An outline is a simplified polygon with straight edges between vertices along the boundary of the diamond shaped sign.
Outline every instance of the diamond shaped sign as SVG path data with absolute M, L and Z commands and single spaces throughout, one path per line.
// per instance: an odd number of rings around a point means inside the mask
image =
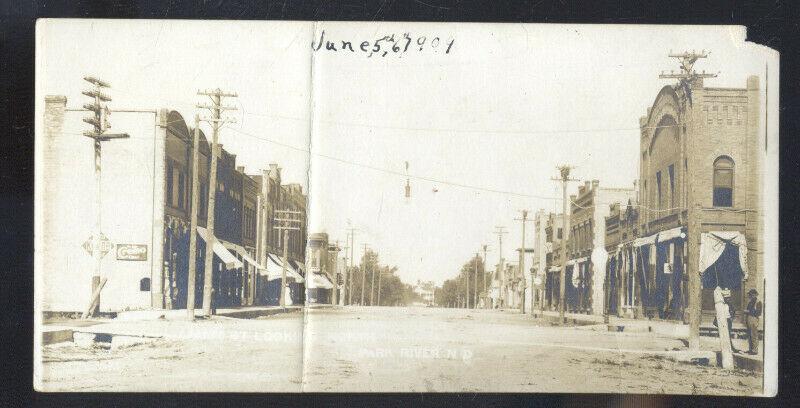
M 105 256 L 113 247 L 113 245 L 103 233 L 100 233 L 100 241 L 99 243 L 101 258 Z M 94 236 L 92 234 L 82 245 L 82 247 L 89 255 L 93 255 L 94 241 Z

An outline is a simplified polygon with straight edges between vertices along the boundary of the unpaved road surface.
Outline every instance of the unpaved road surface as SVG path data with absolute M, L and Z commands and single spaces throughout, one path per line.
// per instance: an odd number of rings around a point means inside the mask
M 193 322 L 162 321 L 125 323 L 126 332 L 143 331 L 163 338 L 144 343 L 107 348 L 82 346 L 70 343 L 46 346 L 43 353 L 42 390 L 107 391 L 175 391 L 316 392 L 427 392 L 563 392 L 717 394 L 755 395 L 761 391 L 761 376 L 750 372 L 675 362 L 643 351 L 683 350 L 682 342 L 649 334 L 596 332 L 586 327 L 555 327 L 512 312 L 458 309 L 350 307 L 319 309 L 252 320 L 224 319 Z

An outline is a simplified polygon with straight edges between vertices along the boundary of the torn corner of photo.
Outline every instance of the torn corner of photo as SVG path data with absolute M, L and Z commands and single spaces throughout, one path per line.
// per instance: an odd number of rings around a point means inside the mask
M 47 391 L 360 392 L 551 392 L 772 396 L 778 391 L 778 181 L 779 55 L 771 49 L 746 41 L 744 27 L 714 26 L 362 22 L 43 19 L 36 25 L 36 195 L 35 274 L 37 387 Z

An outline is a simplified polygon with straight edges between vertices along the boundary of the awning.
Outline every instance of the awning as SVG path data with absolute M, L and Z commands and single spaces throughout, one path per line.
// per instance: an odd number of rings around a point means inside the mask
M 259 270 L 259 274 L 267 277 L 267 280 L 272 281 L 272 280 L 281 279 L 282 275 L 282 269 L 281 265 L 277 263 L 269 256 L 267 256 L 266 268 Z M 287 277 L 290 277 L 290 273 L 287 269 Z
M 655 244 L 658 234 L 654 234 L 648 237 L 638 238 L 633 241 L 633 246 L 636 247 L 640 247 L 644 245 L 650 245 Z
M 212 248 L 214 253 L 218 256 L 223 263 L 226 269 L 235 269 L 243 267 L 243 263 L 227 250 L 223 244 L 224 241 L 215 238 Z M 198 234 L 207 244 L 208 240 L 208 232 L 204 227 L 196 226 Z
M 748 250 L 745 235 L 738 231 L 713 231 L 715 232 L 702 233 L 700 243 L 699 271 L 702 274 L 720 258 L 727 244 L 738 246 L 739 265 L 746 280 L 748 275 L 747 256 Z
M 685 238 L 685 233 L 684 235 L 682 231 L 682 227 L 677 227 L 669 230 L 663 231 L 658 233 L 658 242 L 664 242 L 672 239 L 679 238 Z
M 237 253 L 249 264 L 254 266 L 258 269 L 264 269 L 264 267 L 251 257 L 247 251 L 242 247 L 233 243 L 223 242 L 223 245 L 228 249 L 233 251 Z
M 296 282 L 301 283 L 305 281 L 302 275 L 301 275 L 292 267 L 291 262 L 288 262 L 286 270 L 286 274 L 287 278 L 293 278 Z M 280 278 L 281 274 L 282 274 L 283 262 L 281 258 L 274 254 L 268 253 L 268 259 L 277 266 L 277 278 Z M 270 272 L 268 276 L 273 276 L 272 272 Z M 267 279 L 272 280 L 272 277 Z M 269 265 L 268 268 L 269 271 Z
M 561 270 L 562 269 L 558 266 L 551 266 L 548 271 L 549 272 L 560 272 Z
M 333 285 L 331 281 L 324 275 L 320 274 L 312 273 L 312 277 L 309 283 L 308 287 L 311 288 L 332 289 Z

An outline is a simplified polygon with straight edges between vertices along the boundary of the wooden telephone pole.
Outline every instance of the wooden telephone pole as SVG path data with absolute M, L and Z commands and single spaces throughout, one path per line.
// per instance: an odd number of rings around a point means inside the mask
M 346 303 L 346 297 L 350 292 L 348 288 L 348 284 L 350 280 L 348 262 L 349 258 L 348 254 L 349 244 L 349 239 L 346 239 L 346 245 L 342 249 L 344 253 L 343 257 L 344 257 L 343 261 L 344 269 L 342 287 L 342 293 L 340 294 L 339 303 L 343 307 Z M 337 281 L 338 279 L 338 271 L 337 273 Z
M 302 227 L 302 212 L 289 210 L 276 210 L 274 220 L 276 225 L 272 228 L 282 233 L 283 237 L 283 261 L 281 279 L 281 284 L 279 305 L 285 309 L 286 281 L 286 277 L 288 262 L 289 231 L 300 231 Z
M 698 259 L 698 253 L 689 249 L 687 254 L 688 298 L 687 312 L 689 323 L 689 349 L 698 350 L 700 346 L 700 329 L 701 315 L 702 285 L 700 279 L 700 271 L 697 271 Z M 689 91 L 693 84 L 700 79 L 717 77 L 715 73 L 697 72 L 692 68 L 697 60 L 707 58 L 710 53 L 703 50 L 699 53 L 694 51 L 679 53 L 670 52 L 668 56 L 678 60 L 680 67 L 680 72 L 669 71 L 670 73 L 663 72 L 659 75 L 659 79 L 678 79 L 678 87 Z M 690 249 L 699 248 L 700 231 L 699 208 L 695 206 L 689 206 L 687 210 L 687 244 Z M 696 193 L 694 189 L 695 184 L 691 184 L 688 193 L 688 203 L 695 203 Z M 685 117 L 686 101 L 689 96 L 685 93 L 681 101 L 680 111 Z M 723 327 L 721 323 L 719 329 L 721 339 L 723 336 Z M 729 346 L 729 342 L 726 338 L 723 342 L 723 351 L 726 344 Z
M 207 218 L 207 232 L 204 271 L 203 314 L 206 318 L 211 317 L 211 311 L 213 284 L 213 259 L 214 255 L 213 248 L 216 238 L 214 233 L 215 221 L 215 205 L 217 170 L 219 131 L 225 123 L 235 123 L 235 118 L 221 118 L 221 112 L 227 110 L 236 110 L 236 108 L 222 105 L 222 97 L 237 97 L 236 93 L 224 92 L 218 88 L 214 90 L 198 91 L 197 94 L 207 96 L 211 99 L 213 105 L 197 104 L 198 108 L 211 110 L 212 117 L 200 119 L 209 123 L 212 128 L 211 158 L 208 194 Z
M 488 248 L 488 244 L 482 244 L 483 256 L 482 260 L 483 272 L 483 291 L 485 298 L 485 303 L 484 307 L 491 307 L 488 302 L 489 296 L 487 289 L 487 272 L 486 263 Z
M 356 228 L 348 228 L 350 243 L 349 247 L 350 251 L 350 264 L 348 270 L 348 283 L 347 300 L 347 304 L 351 305 L 352 303 L 353 282 L 354 278 L 353 276 L 354 264 L 353 266 L 354 258 L 354 251 L 355 247 L 354 243 L 354 239 Z
M 197 233 L 199 193 L 199 176 L 198 172 L 199 152 L 199 115 L 195 114 L 194 122 L 192 164 L 192 182 L 190 226 L 189 263 L 188 272 L 187 295 L 187 312 L 190 320 L 194 320 L 196 282 L 197 252 Z
M 478 253 L 476 251 L 475 258 L 475 268 L 474 289 L 474 298 L 473 307 L 477 309 L 478 307 L 479 292 L 478 289 L 478 259 L 480 258 Z
M 558 324 L 563 324 L 565 321 L 565 280 L 566 272 L 567 252 L 569 216 L 568 210 L 567 183 L 576 180 L 569 177 L 572 167 L 568 165 L 562 165 L 557 167 L 560 174 L 560 178 L 554 178 L 552 180 L 561 181 L 562 185 L 562 228 L 561 251 L 561 265 L 559 291 L 559 319 Z
M 114 134 L 106 133 L 107 129 L 111 127 L 108 118 L 110 112 L 106 104 L 112 99 L 103 92 L 103 88 L 109 88 L 110 84 L 94 77 L 86 76 L 84 80 L 94 85 L 93 90 L 83 91 L 82 94 L 92 98 L 92 103 L 82 105 L 86 109 L 95 114 L 82 120 L 92 125 L 94 130 L 82 132 L 84 136 L 93 139 L 94 151 L 95 197 L 95 216 L 93 234 L 90 240 L 94 266 L 91 282 L 92 294 L 89 305 L 82 315 L 84 319 L 94 314 L 99 308 L 99 297 L 106 280 L 101 281 L 101 272 L 102 258 L 108 250 L 109 243 L 103 234 L 101 226 L 102 200 L 101 175 L 101 142 L 116 139 L 130 138 L 126 133 Z
M 378 270 L 378 276 L 377 295 L 377 305 L 380 306 L 381 294 L 381 279 L 383 274 L 383 270 L 381 268 L 377 268 Z
M 360 306 L 364 306 L 365 296 L 366 272 L 366 267 L 368 263 L 367 261 L 368 253 L 368 244 L 364 243 L 364 251 L 362 261 L 361 276 L 362 278 L 361 283 L 361 287 Z
M 525 277 L 526 270 L 525 269 L 525 255 L 526 251 L 525 244 L 525 235 L 526 223 L 529 221 L 533 221 L 527 218 L 528 214 L 528 210 L 521 210 L 522 217 L 514 220 L 521 221 L 522 226 L 521 247 L 521 253 L 519 262 L 519 266 L 520 272 L 522 289 L 521 308 L 521 313 L 525 314 L 525 291 L 527 284 Z
M 378 269 L 376 265 L 372 265 L 371 270 L 371 278 L 370 299 L 370 306 L 374 306 L 375 285 L 375 269 Z
M 497 274 L 498 278 L 504 278 L 504 261 L 502 249 L 502 245 L 503 235 L 509 233 L 504 229 L 507 227 L 501 226 L 496 226 L 494 233 L 498 235 L 499 247 L 498 260 L 498 269 Z M 498 279 L 500 282 L 500 288 L 499 299 L 505 308 L 505 295 L 503 285 L 503 281 L 506 279 Z

